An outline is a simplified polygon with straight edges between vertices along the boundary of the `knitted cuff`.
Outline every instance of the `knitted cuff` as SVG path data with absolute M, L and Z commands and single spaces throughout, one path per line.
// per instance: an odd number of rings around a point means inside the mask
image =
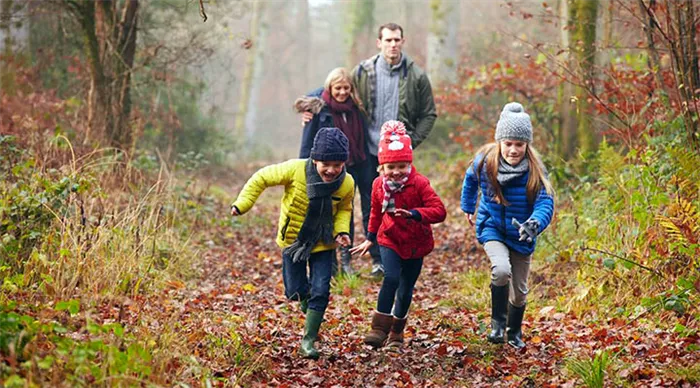
M 411 216 L 412 214 L 411 218 L 417 221 L 422 221 L 422 216 L 419 211 L 414 209 L 415 210 L 410 210 Z
M 375 244 L 377 243 L 377 233 L 369 232 L 367 235 L 367 240 Z

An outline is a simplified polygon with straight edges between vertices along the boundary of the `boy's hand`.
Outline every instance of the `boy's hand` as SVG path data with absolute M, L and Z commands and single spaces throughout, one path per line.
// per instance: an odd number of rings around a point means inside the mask
M 359 255 L 360 257 L 366 254 L 370 247 L 373 245 L 371 241 L 367 240 L 361 244 L 354 247 L 350 249 L 350 253 L 353 255 L 359 252 L 360 253 Z
M 306 111 L 302 113 L 302 126 L 306 125 L 307 123 L 313 119 L 313 113 L 309 112 L 310 111 Z
M 236 206 L 231 206 L 231 215 L 234 216 L 239 216 L 241 215 L 239 211 Z
M 466 218 L 469 223 L 473 228 L 474 225 L 474 215 L 471 213 L 465 213 Z
M 412 218 L 412 216 L 413 216 L 411 212 L 405 209 L 401 209 L 397 208 L 396 210 L 395 208 L 394 214 L 395 216 L 403 218 Z
M 351 246 L 352 242 L 348 234 L 339 234 L 335 239 L 336 243 L 344 247 L 346 247 Z

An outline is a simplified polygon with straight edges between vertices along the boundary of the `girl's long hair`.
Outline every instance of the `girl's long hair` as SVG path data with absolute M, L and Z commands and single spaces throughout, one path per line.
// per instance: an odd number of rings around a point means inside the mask
M 491 186 L 492 193 L 496 202 L 505 206 L 510 206 L 503 194 L 501 186 L 497 180 L 499 161 L 501 153 L 500 142 L 485 144 L 475 154 L 484 156 L 478 165 L 478 170 L 475 172 L 478 180 L 482 179 L 480 176 L 483 165 L 485 165 L 486 174 Z M 525 155 L 529 163 L 529 174 L 526 186 L 526 195 L 529 203 L 533 204 L 543 187 L 549 195 L 553 195 L 554 190 L 544 171 L 543 163 L 539 154 L 529 143 L 526 148 Z
M 332 70 L 328 75 L 325 81 L 324 85 L 324 89 L 330 94 L 332 85 L 338 82 L 345 81 L 349 83 L 351 87 L 350 96 L 355 104 L 364 115 L 368 115 L 361 100 L 358 93 L 353 81 L 350 71 L 343 67 L 339 67 Z

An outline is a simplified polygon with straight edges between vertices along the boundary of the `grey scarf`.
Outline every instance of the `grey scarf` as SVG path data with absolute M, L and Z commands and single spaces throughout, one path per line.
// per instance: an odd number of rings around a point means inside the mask
M 305 219 L 294 242 L 283 250 L 283 254 L 291 256 L 293 262 L 308 261 L 313 247 L 320 241 L 326 244 L 333 242 L 333 226 L 332 203 L 331 194 L 339 189 L 345 178 L 346 172 L 344 166 L 342 172 L 334 181 L 326 183 L 322 179 L 318 173 L 315 166 L 309 157 L 306 164 L 306 186 L 309 203 Z
M 499 164 L 498 171 L 497 180 L 501 186 L 503 186 L 520 177 L 528 172 L 529 168 L 529 161 L 525 156 L 516 166 L 512 166 L 505 161 L 502 157 L 499 157 Z

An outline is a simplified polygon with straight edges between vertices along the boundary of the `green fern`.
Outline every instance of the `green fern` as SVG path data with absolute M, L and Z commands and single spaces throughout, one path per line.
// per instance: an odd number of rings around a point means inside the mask
M 607 370 L 613 362 L 613 357 L 606 351 L 602 351 L 596 353 L 592 359 L 571 359 L 567 361 L 566 366 L 568 370 L 579 377 L 583 381 L 584 385 L 590 388 L 603 388 L 605 381 L 605 377 Z

